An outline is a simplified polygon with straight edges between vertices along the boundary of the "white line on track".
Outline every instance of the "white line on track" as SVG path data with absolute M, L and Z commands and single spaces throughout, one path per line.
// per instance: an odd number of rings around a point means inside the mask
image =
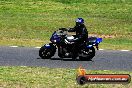
M 42 48 L 40 47 L 34 47 L 37 48 Z
M 101 50 L 105 50 L 103 49 L 98 49 Z
M 119 50 L 122 51 L 131 51 L 129 50 Z
M 17 46 L 9 46 L 12 47 L 19 47 Z

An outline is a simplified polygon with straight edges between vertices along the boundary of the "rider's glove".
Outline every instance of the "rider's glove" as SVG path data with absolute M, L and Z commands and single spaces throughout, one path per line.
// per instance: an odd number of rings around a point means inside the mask
M 74 32 L 76 30 L 73 28 L 68 28 L 68 30 L 67 28 L 68 32 Z

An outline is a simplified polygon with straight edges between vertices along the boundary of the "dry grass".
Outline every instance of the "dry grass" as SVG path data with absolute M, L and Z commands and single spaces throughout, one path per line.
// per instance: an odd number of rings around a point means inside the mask
M 46 88 L 44 87 L 49 88 L 112 88 L 131 88 L 132 84 L 132 83 L 124 85 L 122 84 L 87 84 L 83 86 L 81 86 L 76 83 L 76 79 L 77 69 L 70 69 L 56 68 L 52 69 L 54 68 L 37 67 L 5 67 L 1 66 L 0 69 L 0 87 L 3 88 Z M 114 71 L 92 70 L 87 70 L 87 73 L 94 74 L 126 74 L 130 74 L 132 77 L 132 72 L 128 71 Z

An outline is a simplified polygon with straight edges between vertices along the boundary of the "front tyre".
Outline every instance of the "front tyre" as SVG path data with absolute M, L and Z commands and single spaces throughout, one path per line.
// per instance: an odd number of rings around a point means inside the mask
M 56 50 L 55 46 L 53 46 L 49 48 L 48 48 L 44 46 L 42 46 L 39 51 L 39 56 L 43 59 L 50 59 L 53 55 L 54 57 L 54 53 L 55 55 Z

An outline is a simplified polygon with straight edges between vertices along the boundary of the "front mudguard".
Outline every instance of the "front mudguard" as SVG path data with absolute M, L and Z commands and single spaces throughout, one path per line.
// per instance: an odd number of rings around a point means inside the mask
M 52 43 L 47 44 L 43 45 L 45 48 L 52 48 L 56 50 L 56 45 Z

